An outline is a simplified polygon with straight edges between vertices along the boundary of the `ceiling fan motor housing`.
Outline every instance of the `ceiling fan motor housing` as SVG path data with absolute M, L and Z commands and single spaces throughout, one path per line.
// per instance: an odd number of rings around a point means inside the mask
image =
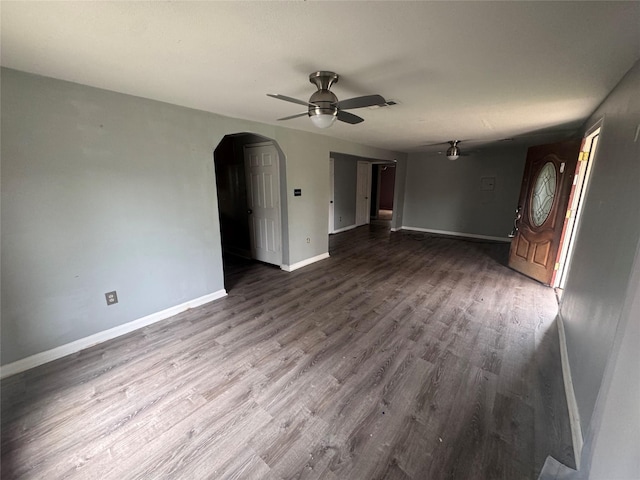
M 331 115 L 336 116 L 338 111 L 337 103 L 338 99 L 333 93 L 328 90 L 318 90 L 309 98 L 309 103 L 314 105 L 309 105 L 308 113 L 310 117 L 316 115 Z

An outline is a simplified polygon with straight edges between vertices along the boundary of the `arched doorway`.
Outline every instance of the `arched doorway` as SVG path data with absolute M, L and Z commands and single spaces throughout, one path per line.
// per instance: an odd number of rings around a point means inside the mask
M 275 141 L 263 136 L 245 132 L 225 136 L 214 151 L 214 159 L 223 255 L 227 263 L 230 259 L 257 260 L 280 267 L 288 261 L 286 190 L 285 156 Z

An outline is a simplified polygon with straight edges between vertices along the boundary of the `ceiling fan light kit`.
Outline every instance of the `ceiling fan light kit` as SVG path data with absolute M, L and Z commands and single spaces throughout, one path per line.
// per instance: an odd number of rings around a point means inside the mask
M 309 81 L 319 89 L 311 96 L 308 102 L 278 94 L 266 94 L 271 97 L 290 102 L 308 106 L 307 112 L 281 118 L 277 120 L 288 120 L 306 115 L 310 117 L 312 124 L 318 128 L 328 128 L 337 120 L 350 124 L 357 124 L 363 122 L 363 118 L 345 111 L 351 109 L 375 106 L 389 106 L 386 101 L 381 95 L 370 95 L 353 98 L 341 101 L 330 90 L 331 86 L 338 81 L 339 75 L 334 72 L 326 71 L 318 71 L 309 74 Z
M 315 127 L 323 129 L 331 127 L 337 118 L 337 114 L 316 113 L 312 115 L 310 112 L 310 117 L 311 121 Z

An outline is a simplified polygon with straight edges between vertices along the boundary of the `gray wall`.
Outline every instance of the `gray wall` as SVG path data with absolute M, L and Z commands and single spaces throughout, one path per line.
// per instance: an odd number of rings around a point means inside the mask
M 334 160 L 334 229 L 336 230 L 355 225 L 356 203 L 357 169 L 357 161 L 362 159 L 348 155 L 332 152 L 331 156 Z
M 4 364 L 223 289 L 220 241 L 212 157 L 211 121 L 207 114 L 109 92 L 2 70 L 2 360 Z M 117 289 L 120 303 L 107 308 L 103 293 Z
M 625 306 L 617 330 L 611 355 L 608 362 L 605 375 L 585 443 L 583 453 L 584 477 L 594 480 L 599 479 L 637 480 L 640 476 L 640 440 L 638 433 L 640 426 L 640 383 L 638 346 L 640 345 L 640 241 L 636 253 L 636 258 L 632 268 L 633 273 L 627 292 Z
M 640 140 L 633 141 L 640 122 L 640 61 L 631 70 L 587 122 L 585 129 L 604 118 L 601 135 L 585 202 L 561 307 L 561 312 L 565 325 L 568 352 L 574 386 L 583 432 L 589 432 L 595 405 L 600 391 L 606 366 L 612 355 L 614 340 L 624 306 L 635 253 L 640 236 Z M 634 375 L 638 375 L 637 356 Z
M 290 265 L 328 251 L 329 156 L 331 151 L 390 160 L 407 156 L 320 135 L 240 120 L 2 68 L 2 163 L 1 244 L 2 280 L 2 358 L 3 365 L 223 289 L 220 233 L 212 152 L 226 133 L 251 132 L 276 140 L 286 158 L 288 223 L 285 227 Z M 121 303 L 106 308 L 103 293 L 117 289 Z M 303 197 L 293 197 L 293 188 L 302 188 Z
M 526 155 L 526 148 L 501 148 L 482 150 L 467 157 L 461 157 L 455 161 L 448 161 L 445 156 L 422 153 L 410 154 L 407 162 L 402 227 L 417 228 L 506 238 L 511 229 L 518 199 Z M 481 191 L 481 177 L 495 177 L 495 186 L 493 191 Z

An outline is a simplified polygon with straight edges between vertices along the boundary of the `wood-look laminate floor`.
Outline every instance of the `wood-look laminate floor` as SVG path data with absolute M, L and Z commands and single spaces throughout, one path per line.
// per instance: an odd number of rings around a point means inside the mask
M 46 479 L 360 479 L 534 479 L 548 454 L 570 465 L 573 461 L 568 418 L 561 377 L 554 292 L 504 267 L 508 246 L 402 232 L 391 233 L 377 225 L 331 236 L 330 258 L 290 273 L 266 265 L 227 261 L 227 297 L 121 337 L 2 381 L 2 479 Z

